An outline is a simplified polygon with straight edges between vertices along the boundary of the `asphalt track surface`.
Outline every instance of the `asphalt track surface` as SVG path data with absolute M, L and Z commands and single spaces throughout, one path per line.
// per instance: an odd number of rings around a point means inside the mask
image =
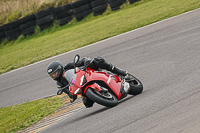
M 200 73 L 200 9 L 193 11 L 138 29 L 91 45 L 74 51 L 69 52 L 53 58 L 33 64 L 23 68 L 4 74 L 0 75 L 0 83 L 1 87 L 0 92 L 0 107 L 8 106 L 37 99 L 56 94 L 56 85 L 46 73 L 46 67 L 52 60 L 58 60 L 65 64 L 73 59 L 73 56 L 78 52 L 82 57 L 87 56 L 92 57 L 101 56 L 114 65 L 127 70 L 141 80 L 144 86 L 144 92 L 137 96 L 130 96 L 119 102 L 118 106 L 111 108 L 104 107 L 96 104 L 91 108 L 83 109 L 60 122 L 40 132 L 43 133 L 61 133 L 65 132 L 72 133 L 76 132 L 84 133 L 88 132 L 103 133 L 108 133 L 112 132 L 117 133 L 125 132 L 144 133 L 200 133 L 200 79 L 199 81 Z

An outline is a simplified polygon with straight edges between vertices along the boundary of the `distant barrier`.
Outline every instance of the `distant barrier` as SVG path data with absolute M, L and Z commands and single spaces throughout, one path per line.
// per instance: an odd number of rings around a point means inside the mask
M 35 29 L 37 25 L 39 26 L 41 30 L 43 30 L 49 27 L 53 24 L 53 20 L 57 20 L 60 26 L 62 26 L 68 23 L 74 18 L 78 21 L 84 20 L 84 16 L 85 17 L 93 12 L 95 16 L 103 14 L 106 10 L 109 5 L 112 11 L 114 11 L 119 10 L 121 5 L 122 5 L 127 1 L 125 0 L 80 0 L 66 5 L 54 8 L 55 7 L 51 7 L 47 9 L 43 10 L 31 15 L 25 17 L 19 20 L 8 23 L 1 26 L 0 27 L 0 42 L 5 39 L 6 39 L 7 37 L 8 41 L 15 40 L 22 34 L 26 37 L 28 35 L 32 35 L 35 33 Z M 130 4 L 132 4 L 140 0 L 128 0 Z

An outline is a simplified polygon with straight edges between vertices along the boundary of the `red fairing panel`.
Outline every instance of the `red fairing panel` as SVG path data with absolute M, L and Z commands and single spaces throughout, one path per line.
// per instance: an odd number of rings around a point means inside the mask
M 93 85 L 88 85 L 84 91 L 85 94 L 87 89 L 88 88 L 92 88 L 98 91 L 101 91 L 103 89 L 99 88 L 101 87 L 96 84 L 91 84 Z
M 121 96 L 120 90 L 122 83 L 121 78 L 120 80 L 117 76 L 108 74 L 104 72 L 94 72 L 94 70 L 91 70 L 89 71 L 85 74 L 85 76 L 87 80 L 88 81 L 92 81 L 97 80 L 104 81 L 114 92 L 117 96 L 119 99 Z

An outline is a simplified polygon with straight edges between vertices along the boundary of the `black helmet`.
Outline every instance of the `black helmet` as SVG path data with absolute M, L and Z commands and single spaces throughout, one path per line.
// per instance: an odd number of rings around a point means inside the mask
M 56 80 L 62 76 L 63 72 L 63 65 L 58 61 L 54 61 L 50 63 L 47 68 L 47 72 L 52 79 Z

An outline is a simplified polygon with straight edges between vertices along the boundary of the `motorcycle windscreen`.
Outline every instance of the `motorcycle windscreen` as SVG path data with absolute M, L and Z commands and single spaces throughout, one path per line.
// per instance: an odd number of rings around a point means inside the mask
M 70 84 L 71 87 L 74 83 L 75 83 L 77 75 L 76 73 L 75 75 L 74 69 L 69 69 L 71 70 L 67 70 L 65 73 L 65 75 L 64 75 L 67 80 Z

